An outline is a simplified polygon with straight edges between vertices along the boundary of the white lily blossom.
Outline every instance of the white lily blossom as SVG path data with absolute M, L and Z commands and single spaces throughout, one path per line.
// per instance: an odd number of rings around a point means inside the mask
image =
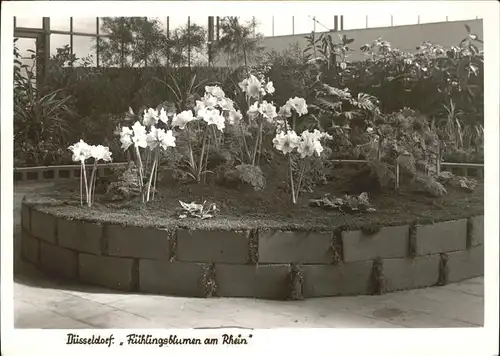
M 244 79 L 243 81 L 239 83 L 239 86 L 241 90 L 245 92 L 248 96 L 257 98 L 261 95 L 262 82 L 257 78 L 253 75 L 250 75 L 249 78 Z
M 319 156 L 323 150 L 323 148 L 321 144 L 317 133 L 313 132 L 305 131 L 301 134 L 301 139 L 299 143 L 296 151 L 300 154 L 301 158 L 310 157 L 315 153 Z
M 124 150 L 127 150 L 133 143 L 132 139 L 133 131 L 128 127 L 122 127 L 120 134 L 120 141 L 122 144 L 121 148 Z
M 259 105 L 258 100 L 251 105 L 250 106 L 247 112 L 247 113 L 251 119 L 255 117 L 260 113 L 259 109 Z
M 284 154 L 290 153 L 298 146 L 300 139 L 295 132 L 290 130 L 286 134 L 283 132 L 278 133 L 274 139 L 273 138 L 273 143 L 276 149 L 280 151 Z
M 232 125 L 239 123 L 242 118 L 242 115 L 240 111 L 238 110 L 239 111 L 231 110 L 233 111 L 229 111 L 228 118 L 229 123 Z
M 175 147 L 175 138 L 173 135 L 172 130 L 168 130 L 166 133 L 164 129 L 158 129 L 152 126 L 150 131 L 147 136 L 147 144 L 151 151 L 159 146 L 166 150 L 169 147 Z
M 287 103 L 288 104 L 296 111 L 299 116 L 301 116 L 308 113 L 307 106 L 305 99 L 297 97 L 296 97 L 289 99 Z
M 144 125 L 149 126 L 153 125 L 157 123 L 159 119 L 158 112 L 157 110 L 150 108 L 148 110 L 144 110 L 143 123 Z
M 201 110 L 198 112 L 198 116 L 202 118 L 208 125 L 212 125 L 212 124 L 216 125 L 219 130 L 222 131 L 225 127 L 225 120 L 224 118 L 217 109 L 213 109 L 208 108 Z
M 79 142 L 67 148 L 73 152 L 72 159 L 75 163 L 79 161 L 84 162 L 92 156 L 91 151 L 91 146 L 86 143 L 82 140 L 79 141 Z
M 137 147 L 146 148 L 147 146 L 146 133 L 146 129 L 141 123 L 137 121 L 132 127 L 133 134 L 132 139 L 133 144 Z
M 276 107 L 271 103 L 266 102 L 268 101 L 264 101 L 260 104 L 259 111 L 268 121 L 272 123 L 274 118 L 276 118 L 278 115 L 276 111 Z
M 167 113 L 164 108 L 161 108 L 159 115 L 159 121 L 164 122 L 162 123 L 168 124 L 169 117 Z
M 91 155 L 96 161 L 102 160 L 106 162 L 111 162 L 112 160 L 111 155 L 113 154 L 109 151 L 109 147 L 107 147 L 100 145 L 96 145 L 98 146 L 91 146 Z
M 273 83 L 274 82 L 270 81 L 266 84 L 265 89 L 268 94 L 274 94 L 275 90 L 274 85 L 273 87 Z
M 179 114 L 175 115 L 173 119 L 172 120 L 172 127 L 180 127 L 178 128 L 182 130 L 185 128 L 186 124 L 196 119 L 194 118 L 193 113 L 191 110 L 187 110 L 185 111 L 184 111 Z
M 212 95 L 218 99 L 221 99 L 225 97 L 225 94 L 223 90 L 218 86 L 205 86 L 205 92 Z

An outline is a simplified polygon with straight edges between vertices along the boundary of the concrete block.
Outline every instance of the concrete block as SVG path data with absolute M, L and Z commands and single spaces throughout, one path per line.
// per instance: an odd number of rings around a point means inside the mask
M 484 245 L 479 246 L 467 250 L 448 253 L 448 283 L 458 282 L 467 279 L 482 276 L 484 275 Z
M 205 294 L 202 282 L 204 270 L 207 265 L 196 263 L 174 262 L 155 260 L 140 259 L 139 264 L 139 289 L 143 292 L 176 295 L 188 297 L 204 297 Z
M 333 258 L 331 249 L 332 239 L 332 232 L 311 232 L 289 231 L 265 231 L 259 233 L 258 255 L 259 263 L 294 263 L 327 264 L 332 263 Z
M 110 256 L 131 257 L 154 259 L 168 259 L 169 255 L 169 244 L 168 240 L 169 232 L 163 229 L 149 228 L 130 226 L 108 225 L 105 230 L 108 247 L 108 253 Z
M 94 284 L 114 289 L 128 291 L 132 289 L 134 284 L 133 271 L 134 260 L 130 258 L 122 258 L 103 256 L 99 256 L 83 253 L 79 253 L 79 276 L 82 281 L 87 283 Z
M 461 220 L 441 222 L 428 225 L 416 225 L 416 255 L 422 255 L 444 253 L 466 249 L 467 229 L 467 222 L 466 218 Z
M 35 209 L 31 209 L 30 220 L 30 231 L 33 236 L 37 238 L 45 241 L 52 244 L 56 244 L 56 218 L 49 214 L 41 212 Z
M 36 265 L 40 264 L 39 263 L 39 255 L 40 241 L 34 238 L 25 230 L 22 231 L 21 246 L 21 253 L 23 258 L 27 261 Z
M 386 279 L 386 291 L 391 291 L 420 288 L 432 286 L 438 282 L 439 276 L 439 272 L 440 254 L 436 255 L 431 255 L 412 258 L 384 259 L 383 264 L 383 274 Z
M 471 246 L 485 245 L 484 244 L 484 216 L 477 216 L 472 218 L 472 222 L 471 241 Z
M 370 278 L 372 270 L 373 261 L 367 262 L 355 262 L 338 265 L 306 265 L 302 266 L 304 278 L 303 291 L 304 297 L 321 297 L 341 295 L 349 295 L 368 294 L 370 285 Z
M 30 207 L 27 205 L 23 203 L 21 209 L 21 224 L 22 228 L 26 230 L 26 231 L 30 231 Z
M 103 228 L 101 224 L 90 223 L 77 220 L 68 220 L 60 218 L 58 220 L 58 244 L 63 247 L 92 254 L 101 255 L 101 246 L 102 232 Z
M 405 226 L 383 227 L 376 233 L 372 235 L 366 235 L 361 231 L 343 231 L 342 236 L 344 263 L 352 262 L 371 261 L 378 257 L 383 258 L 402 258 L 408 256 L 409 242 L 409 226 Z
M 40 263 L 44 270 L 52 274 L 73 280 L 77 278 L 78 272 L 78 259 L 77 252 L 54 245 L 43 242 L 40 243 Z
M 249 249 L 249 231 L 233 231 L 217 230 L 211 231 L 197 230 L 177 229 L 177 260 L 184 262 L 224 263 L 234 263 L 243 264 L 248 262 L 250 258 Z

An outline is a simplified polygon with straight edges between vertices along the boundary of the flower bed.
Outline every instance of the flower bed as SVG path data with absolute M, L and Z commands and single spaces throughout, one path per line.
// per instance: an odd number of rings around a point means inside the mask
M 240 216 L 235 206 L 212 219 L 179 219 L 174 216 L 173 205 L 161 205 L 161 201 L 176 201 L 172 198 L 175 193 L 178 198 L 208 196 L 209 190 L 221 200 L 222 189 L 187 184 L 183 189 L 160 190 L 163 199 L 152 205 L 131 205 L 95 204 L 92 209 L 79 206 L 78 194 L 61 193 L 28 196 L 22 203 L 22 249 L 24 258 L 46 271 L 68 278 L 120 290 L 188 296 L 252 297 L 277 299 L 378 293 L 443 284 L 483 275 L 483 248 L 482 185 L 472 193 L 451 193 L 441 198 L 418 198 L 400 193 L 391 200 L 388 195 L 376 196 L 371 200 L 378 212 L 366 214 L 348 214 L 291 204 L 285 193 L 272 195 L 265 191 L 260 195 L 252 191 L 244 201 L 244 192 L 233 191 L 233 202 L 240 201 Z

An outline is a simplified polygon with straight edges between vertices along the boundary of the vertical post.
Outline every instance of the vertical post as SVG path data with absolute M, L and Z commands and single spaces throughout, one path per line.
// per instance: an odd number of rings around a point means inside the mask
M 418 24 L 420 24 L 420 15 L 418 15 Z
M 190 20 L 190 16 L 188 16 L 187 28 L 188 34 L 188 67 L 191 68 L 191 44 L 190 39 L 191 41 L 190 34 L 190 26 L 191 28 Z
M 342 14 L 340 17 L 340 30 L 343 31 L 344 29 L 344 21 L 343 21 L 344 19 Z
M 216 22 L 216 40 L 219 41 L 220 39 L 220 17 L 217 17 Z
M 252 19 L 252 26 L 253 36 L 255 39 L 256 33 L 256 23 L 255 16 L 253 16 Z
M 13 20 L 14 26 L 14 30 L 17 26 L 17 23 L 16 16 L 14 16 Z
M 274 23 L 274 16 L 272 16 L 272 34 L 273 38 L 275 34 Z
M 73 67 L 73 56 L 74 52 L 73 35 L 73 17 L 70 17 L 70 56 L 71 60 L 70 63 L 71 67 Z
M 37 62 L 40 61 L 42 71 L 40 72 L 37 71 L 37 83 L 40 77 L 42 84 L 44 81 L 48 74 L 48 67 L 50 59 L 50 17 L 43 17 L 43 23 L 42 25 L 43 29 L 42 44 L 43 50 L 41 56 L 37 56 Z M 42 75 L 38 75 L 39 72 Z
M 292 16 L 292 35 L 296 34 L 295 33 L 294 20 L 294 16 Z
M 446 22 L 448 22 L 448 16 L 446 16 Z
M 338 17 L 336 14 L 334 17 L 334 31 L 337 32 L 338 30 Z
M 314 15 L 313 20 L 313 31 L 315 34 L 316 30 L 316 18 Z
M 393 27 L 393 15 L 391 15 L 391 27 Z
M 368 27 L 368 15 L 366 15 L 365 21 L 365 25 L 367 29 Z
M 167 68 L 169 67 L 170 63 L 170 39 L 169 22 L 169 16 L 167 16 L 167 30 L 166 28 L 167 34 Z
M 212 45 L 214 38 L 214 17 L 209 15 L 208 20 L 208 40 L 207 44 L 208 56 L 208 61 L 209 67 L 212 63 Z
M 99 17 L 96 17 L 96 67 L 98 68 L 100 67 L 99 58 L 100 37 L 100 24 Z

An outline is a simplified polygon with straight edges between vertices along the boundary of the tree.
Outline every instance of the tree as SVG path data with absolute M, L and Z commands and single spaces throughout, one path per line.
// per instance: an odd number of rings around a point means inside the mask
M 261 45 L 262 34 L 256 32 L 257 21 L 253 20 L 245 23 L 240 23 L 240 19 L 237 17 L 223 17 L 220 22 L 220 27 L 221 35 L 219 41 L 216 42 L 215 49 L 225 54 L 227 63 L 231 65 L 239 66 L 243 64 L 248 69 L 248 64 L 256 59 L 263 49 Z
M 206 34 L 204 28 L 196 24 L 192 24 L 173 29 L 169 34 L 157 18 L 134 17 L 128 18 L 120 17 L 118 18 L 102 18 L 101 32 L 110 34 L 106 37 L 102 37 L 99 46 L 100 59 L 104 66 L 136 67 L 141 66 L 163 66 L 169 64 L 176 66 L 181 66 L 189 64 L 196 58 L 196 54 L 202 52 L 206 42 Z

